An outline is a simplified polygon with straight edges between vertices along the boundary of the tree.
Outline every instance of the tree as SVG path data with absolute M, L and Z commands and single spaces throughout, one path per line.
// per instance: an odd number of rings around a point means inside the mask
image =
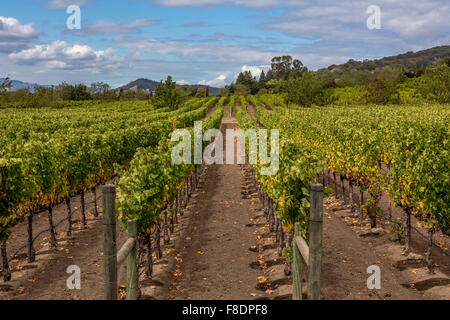
M 155 93 L 153 99 L 153 103 L 157 108 L 161 108 L 168 107 L 172 110 L 176 110 L 182 101 L 181 93 L 177 90 L 176 86 L 176 82 L 172 81 L 172 77 L 168 76 L 165 82 L 166 83 L 160 82 L 155 90 Z
M 102 99 L 104 94 L 111 90 L 111 88 L 109 84 L 102 82 L 95 82 L 91 84 L 91 90 L 93 94 L 97 94 L 98 97 L 102 97 Z
M 220 88 L 217 94 L 217 96 L 222 97 L 226 97 L 230 95 L 230 90 L 229 86 L 225 86 L 224 88 Z
M 150 96 L 149 91 L 142 89 L 138 89 L 135 94 L 136 99 L 141 100 L 148 100 Z
M 394 80 L 389 81 L 379 76 L 375 81 L 371 82 L 366 88 L 366 103 L 385 104 L 398 104 L 400 101 L 399 90 L 397 85 Z
M 236 81 L 236 86 L 239 85 L 239 90 L 243 92 L 243 91 L 248 92 L 252 94 L 256 94 L 259 91 L 258 82 L 255 77 L 254 78 L 250 71 L 244 71 L 239 74 Z M 245 86 L 245 91 L 244 89 Z
M 236 95 L 240 95 L 247 96 L 249 93 L 249 88 L 245 85 L 241 83 L 237 83 L 234 87 L 234 92 Z
M 290 56 L 273 57 L 271 65 L 272 76 L 277 79 L 283 79 L 287 80 L 291 77 L 300 77 L 307 69 L 300 60 L 296 59 L 295 60 Z
M 330 96 L 330 92 L 327 88 L 327 81 L 321 78 L 317 73 L 308 71 L 303 73 L 301 77 L 295 78 L 290 78 L 287 82 L 287 96 L 286 100 L 287 104 L 294 103 L 305 107 L 309 107 L 314 104 L 319 105 L 323 105 L 329 102 Z
M 0 92 L 4 92 L 11 88 L 12 88 L 12 83 L 9 78 L 10 77 L 6 77 L 5 80 L 4 78 L 0 84 Z
M 206 97 L 206 90 L 202 88 L 198 88 L 196 93 L 195 96 L 197 98 L 202 98 Z
M 427 99 L 441 103 L 450 103 L 450 68 L 447 63 L 448 60 L 444 60 L 437 66 L 428 68 L 423 76 L 421 77 L 419 90 L 423 97 Z
M 132 90 L 124 90 L 120 92 L 119 99 L 130 100 L 135 99 L 136 97 L 136 92 L 135 92 Z
M 86 85 L 80 84 L 74 86 L 66 83 L 67 82 L 62 82 L 57 88 L 56 86 L 56 90 L 59 94 L 62 100 L 68 101 L 72 100 L 73 101 L 88 100 L 92 98 L 92 97 Z
M 262 70 L 260 75 L 259 82 L 261 83 L 265 83 L 267 81 L 265 72 L 263 71 L 265 70 Z

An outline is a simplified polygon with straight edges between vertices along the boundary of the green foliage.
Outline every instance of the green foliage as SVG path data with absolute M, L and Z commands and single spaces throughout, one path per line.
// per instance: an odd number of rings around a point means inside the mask
M 202 88 L 198 88 L 196 93 L 195 96 L 197 98 L 202 98 L 207 97 L 206 92 L 206 90 Z
M 382 104 L 398 104 L 400 101 L 400 96 L 397 84 L 392 80 L 386 80 L 383 78 L 378 78 L 366 86 L 366 93 L 365 97 L 367 103 Z
M 428 100 L 433 102 L 444 103 L 450 103 L 450 68 L 446 63 L 442 63 L 437 66 L 431 67 L 426 70 L 425 74 L 421 78 L 419 90 L 422 95 Z
M 319 105 L 325 105 L 329 101 L 330 97 L 330 93 L 326 87 L 326 81 L 314 72 L 307 71 L 303 73 L 301 77 L 297 78 L 292 78 L 287 81 L 287 103 L 293 103 L 302 106 L 309 107 L 314 104 Z
M 23 192 L 22 192 L 24 181 L 21 169 L 21 159 L 0 159 L 0 243 L 6 241 L 9 234 L 9 228 L 16 218 L 17 208 L 18 205 L 22 199 Z
M 54 88 L 50 88 L 36 87 L 34 93 L 31 93 L 27 90 L 28 91 L 23 98 L 22 105 L 27 108 L 43 108 L 48 107 L 53 108 L 57 108 L 63 105 L 62 102 L 62 98 Z
M 0 136 L 0 237 L 7 236 L 8 228 L 23 216 L 18 210 L 52 205 L 83 190 L 88 190 L 94 186 L 109 180 L 113 175 L 117 163 L 121 165 L 132 159 L 138 148 L 153 148 L 169 136 L 173 129 L 183 127 L 203 118 L 211 105 L 217 102 L 218 98 L 208 99 L 192 99 L 181 108 L 175 111 L 167 109 L 156 109 L 143 101 L 105 103 L 93 102 L 71 102 L 72 106 L 62 109 L 43 108 L 38 110 L 28 109 L 4 108 L 0 114 L 0 130 L 5 133 Z
M 127 171 L 121 170 L 120 174 L 121 178 L 119 183 L 117 205 L 120 214 L 119 218 L 122 222 L 124 226 L 129 219 L 137 221 L 139 228 L 139 233 L 148 233 L 153 231 L 156 224 L 161 221 L 161 213 L 174 198 L 188 176 L 192 173 L 193 165 L 187 164 L 176 165 L 172 163 L 171 152 L 176 143 L 170 141 L 169 137 L 161 140 L 156 147 L 145 148 L 139 149 L 131 162 Z M 203 121 L 203 131 L 213 128 L 217 128 L 220 124 L 223 114 L 223 108 L 218 108 Z M 219 99 L 210 99 L 201 109 L 206 112 Z M 191 127 L 196 119 L 192 118 L 186 118 L 183 124 Z M 191 137 L 194 129 L 190 128 Z M 191 154 L 195 154 L 192 149 Z
M 310 194 L 309 189 L 311 184 L 316 182 L 316 173 L 322 170 L 325 166 L 325 162 L 314 154 L 307 145 L 299 143 L 297 137 L 295 130 L 285 128 L 278 118 L 270 116 L 276 112 L 269 111 L 262 107 L 256 106 L 256 112 L 258 120 L 263 123 L 264 127 L 268 129 L 275 128 L 280 129 L 280 148 L 279 171 L 274 175 L 261 175 L 261 170 L 264 166 L 259 163 L 254 166 L 259 181 L 264 190 L 269 194 L 274 201 L 277 211 L 279 217 L 285 226 L 292 227 L 296 221 L 301 223 L 301 235 L 307 239 L 308 237 L 308 221 L 310 205 Z M 259 126 L 243 108 L 237 108 L 237 119 L 240 127 L 245 130 L 250 129 L 259 130 Z
M 417 77 L 413 77 L 415 78 L 407 79 L 398 85 L 400 100 L 400 104 L 420 104 L 425 101 L 424 97 L 420 94 L 420 89 L 421 83 L 420 85 L 421 78 Z
M 0 84 L 0 93 L 6 91 L 12 87 L 12 83 L 8 77 L 4 79 L 3 79 Z
M 382 58 L 377 60 L 371 60 L 357 61 L 350 59 L 347 63 L 339 65 L 332 65 L 327 68 L 318 70 L 318 73 L 327 78 L 335 81 L 341 87 L 367 84 L 366 80 L 373 80 L 373 76 L 383 76 L 385 79 L 392 80 L 400 69 L 409 72 L 413 72 L 419 75 L 422 70 L 433 65 L 437 59 L 444 59 L 450 57 L 450 46 L 440 46 L 421 51 L 415 53 L 409 52 L 395 56 Z M 372 76 L 372 78 L 369 77 L 369 72 Z M 361 79 L 356 79 L 361 76 Z
M 277 56 L 272 59 L 271 68 L 266 78 L 270 81 L 272 79 L 282 79 L 286 80 L 290 78 L 294 78 L 301 77 L 303 73 L 307 71 L 307 68 L 303 66 L 303 64 L 299 59 L 294 59 L 290 56 Z
M 168 76 L 165 82 L 166 83 L 160 82 L 155 90 L 155 93 L 152 101 L 154 105 L 158 108 L 163 108 L 167 107 L 171 110 L 177 109 L 180 105 L 182 101 L 182 97 L 180 93 L 176 88 L 176 82 L 172 81 L 172 77 Z
M 353 87 L 349 87 L 339 88 L 332 89 L 332 93 L 331 98 L 333 104 L 340 106 L 348 106 L 361 105 L 366 102 L 365 96 L 366 92 L 362 86 L 357 86 Z
M 308 176 L 307 172 L 313 167 L 312 172 L 321 172 L 316 166 L 317 160 L 325 160 L 329 169 L 351 180 L 369 193 L 365 208 L 374 226 L 379 209 L 378 204 L 380 190 L 391 195 L 396 205 L 409 209 L 422 220 L 435 221 L 444 233 L 450 234 L 450 204 L 448 164 L 450 160 L 448 151 L 449 119 L 449 105 L 413 106 L 376 106 L 360 107 L 308 108 L 291 109 L 276 107 L 271 111 L 261 107 L 256 108 L 257 119 L 267 128 L 280 128 L 280 136 L 291 140 L 295 145 L 286 149 L 284 143 L 280 159 L 280 174 L 288 176 L 288 171 L 282 171 L 282 164 L 287 163 L 293 158 L 295 166 L 300 168 L 298 172 L 303 172 L 303 179 Z M 387 183 L 387 170 L 379 170 L 379 166 L 389 167 L 389 183 Z M 269 191 L 279 203 L 282 198 L 275 196 L 277 192 Z M 301 164 L 305 161 L 310 164 L 310 168 L 302 168 Z M 276 185 L 287 178 L 278 176 Z M 295 160 L 295 153 L 301 154 L 300 159 Z M 287 159 L 281 158 L 289 150 Z M 270 183 L 264 190 L 272 190 Z M 288 183 L 295 185 L 295 180 Z
M 88 100 L 92 98 L 89 90 L 86 85 L 80 84 L 74 86 L 68 84 L 64 82 L 63 83 L 59 85 L 56 89 L 58 92 L 61 99 L 67 101 L 77 101 Z M 43 89 L 45 88 L 38 88 L 38 90 Z

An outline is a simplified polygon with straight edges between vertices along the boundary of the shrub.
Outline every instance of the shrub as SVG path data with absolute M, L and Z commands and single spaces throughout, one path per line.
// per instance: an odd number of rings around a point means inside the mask
M 421 78 L 419 90 L 422 95 L 428 100 L 433 102 L 444 103 L 450 103 L 450 67 L 445 63 L 441 63 L 437 66 L 428 68 L 425 73 Z
M 398 87 L 395 81 L 389 81 L 382 78 L 378 78 L 366 86 L 366 90 L 365 97 L 367 103 L 382 104 L 400 104 L 400 97 Z
M 286 85 L 287 89 L 287 99 L 286 97 L 287 104 L 292 103 L 302 106 L 306 107 L 310 107 L 314 104 L 319 105 L 324 105 L 330 102 L 331 92 L 330 90 L 327 90 L 327 81 L 314 72 L 307 71 L 302 74 L 302 77 L 295 78 L 291 78 L 287 81 Z

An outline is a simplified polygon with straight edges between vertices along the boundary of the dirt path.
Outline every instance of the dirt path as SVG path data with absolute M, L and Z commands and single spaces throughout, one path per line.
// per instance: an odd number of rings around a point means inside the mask
M 326 299 L 388 299 L 422 299 L 419 293 L 413 290 L 405 288 L 401 283 L 406 283 L 399 270 L 393 267 L 390 262 L 386 260 L 382 253 L 375 250 L 373 241 L 369 241 L 359 238 L 340 218 L 329 206 L 335 200 L 333 196 L 326 200 L 327 205 L 325 206 L 324 215 L 323 265 L 322 269 L 323 277 L 323 294 Z M 381 290 L 368 290 L 366 282 L 370 275 L 366 272 L 368 267 L 374 265 L 380 266 L 382 283 Z
M 6 283 L 0 280 L 0 299 L 38 300 L 42 299 L 61 300 L 82 300 L 103 299 L 103 270 L 101 200 L 97 201 L 100 213 L 100 217 L 94 217 L 93 212 L 92 195 L 88 194 L 86 198 L 87 207 L 87 227 L 83 230 L 79 210 L 73 217 L 73 235 L 71 239 L 66 238 L 67 222 L 60 224 L 56 229 L 58 236 L 58 247 L 56 251 L 50 250 L 48 242 L 48 232 L 41 235 L 35 242 L 36 256 L 36 262 L 28 263 L 26 253 L 26 249 L 16 256 L 10 265 L 14 268 L 12 272 L 12 281 Z M 22 223 L 12 228 L 12 234 L 8 243 L 8 250 L 10 255 L 27 242 L 27 223 Z M 72 265 L 79 266 L 81 271 L 81 290 L 68 290 L 66 280 L 71 275 L 66 273 L 66 268 Z M 33 225 L 36 235 L 39 231 L 48 229 L 48 222 L 47 211 L 34 216 Z M 56 207 L 53 212 L 55 222 L 62 221 L 66 216 L 66 209 L 64 204 Z M 119 247 L 126 240 L 126 236 L 118 225 L 117 230 Z M 80 196 L 71 199 L 73 209 L 77 210 L 80 206 Z M 120 270 L 119 277 L 122 285 L 124 283 L 126 274 L 124 270 Z M 101 189 L 100 186 L 97 190 L 97 196 L 101 198 Z
M 184 236 L 175 246 L 175 250 L 181 260 L 179 271 L 183 275 L 177 279 L 178 289 L 168 298 L 179 299 L 197 299 L 201 300 L 218 299 L 252 299 L 256 291 L 255 287 L 258 283 L 258 277 L 262 275 L 262 271 L 250 267 L 252 263 L 258 260 L 258 254 L 249 250 L 249 247 L 256 245 L 255 227 L 251 224 L 251 200 L 243 197 L 242 190 L 245 183 L 239 164 L 233 165 L 213 165 L 208 168 L 192 209 L 195 213 L 185 231 Z M 237 127 L 235 120 L 226 108 L 221 130 L 232 129 Z

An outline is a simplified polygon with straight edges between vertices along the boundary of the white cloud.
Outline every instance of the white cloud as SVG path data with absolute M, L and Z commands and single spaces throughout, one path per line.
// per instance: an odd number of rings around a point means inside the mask
M 64 41 L 55 41 L 49 44 L 36 45 L 32 48 L 9 54 L 10 59 L 17 63 L 32 65 L 44 65 L 46 69 L 60 69 L 78 71 L 100 72 L 104 70 L 119 68 L 123 64 L 124 59 L 115 55 L 113 49 L 101 50 L 97 51 L 87 45 L 81 44 L 70 44 Z
M 260 75 L 263 70 L 266 72 L 270 69 L 270 66 L 268 65 L 252 66 L 244 65 L 241 70 L 242 72 L 249 71 L 250 71 L 253 77 L 255 77 L 259 78 Z
M 232 4 L 244 6 L 246 7 L 257 8 L 277 7 L 284 6 L 282 7 L 291 6 L 298 6 L 300 1 L 292 0 L 155 0 L 155 2 L 163 6 L 175 7 L 184 6 L 200 6 L 222 4 Z
M 170 55 L 174 55 L 181 58 L 188 58 L 200 60 L 209 59 L 216 62 L 239 62 L 251 64 L 261 64 L 266 63 L 271 60 L 274 56 L 284 53 L 279 51 L 265 49 L 260 47 L 244 45 L 235 45 L 213 44 L 202 43 L 198 44 L 190 44 L 174 41 L 169 41 L 165 42 L 153 39 L 148 39 L 132 38 L 123 36 L 119 36 L 114 39 L 117 46 L 129 49 L 133 52 L 138 51 L 142 51 L 151 54 L 159 54 L 165 56 Z
M 378 0 L 375 4 L 381 8 L 381 30 L 369 30 L 365 24 L 369 16 L 366 12 L 368 6 L 374 4 L 373 1 L 358 1 L 354 0 L 341 2 L 329 0 L 322 0 L 316 1 L 306 0 L 302 2 L 303 8 L 297 8 L 288 11 L 271 21 L 260 26 L 264 28 L 282 31 L 293 37 L 311 39 L 321 39 L 311 48 L 320 53 L 334 53 L 347 51 L 354 52 L 371 52 L 378 56 L 392 51 L 393 47 L 398 52 L 421 49 L 437 45 L 447 44 L 450 27 L 450 7 L 447 1 L 437 0 L 420 0 L 412 1 L 400 0 L 396 1 L 388 0 Z
M 54 9 L 61 10 L 66 9 L 71 5 L 77 5 L 81 7 L 82 6 L 92 1 L 93 0 L 51 0 L 43 4 L 43 6 L 49 9 Z
M 30 40 L 37 38 L 41 33 L 41 31 L 35 31 L 33 23 L 25 24 L 21 24 L 17 19 L 10 17 L 6 17 L 0 16 L 0 52 L 11 52 L 25 48 Z
M 215 87 L 222 87 L 225 85 L 227 78 L 227 76 L 225 75 L 219 75 L 218 77 L 214 79 L 209 81 L 203 80 L 198 83 L 199 85 L 203 85 Z
M 110 34 L 131 33 L 138 32 L 141 28 L 153 25 L 157 23 L 157 20 L 147 19 L 142 19 L 129 22 L 115 22 L 104 20 L 97 21 L 84 27 L 80 30 L 75 33 L 79 35 L 104 34 Z
M 188 85 L 189 84 L 188 81 L 184 80 L 180 80 L 176 81 L 177 84 L 182 85 Z

